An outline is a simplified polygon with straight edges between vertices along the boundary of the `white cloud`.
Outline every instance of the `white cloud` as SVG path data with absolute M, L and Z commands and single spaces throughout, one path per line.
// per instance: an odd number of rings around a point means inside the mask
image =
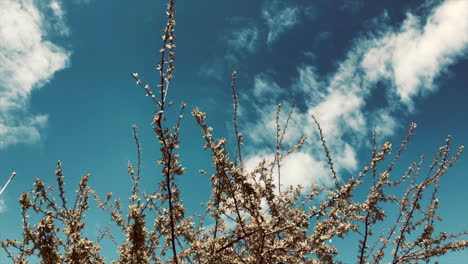
M 62 9 L 61 4 L 57 1 L 51 1 L 49 5 L 52 10 L 53 10 L 54 14 L 58 17 L 63 17 L 64 15 L 64 11 Z
M 287 7 L 277 0 L 273 0 L 266 3 L 265 7 L 262 11 L 262 16 L 268 28 L 267 44 L 270 44 L 278 38 L 281 34 L 290 29 L 294 26 L 299 23 L 299 14 L 300 16 L 299 8 L 295 7 Z
M 299 78 L 294 82 L 293 89 L 300 93 L 300 97 L 304 97 L 308 109 L 295 113 L 289 121 L 288 131 L 285 135 L 283 143 L 285 148 L 295 145 L 302 135 L 309 137 L 299 155 L 292 155 L 290 159 L 285 160 L 282 172 L 285 185 L 293 185 L 299 183 L 305 186 L 312 183 L 331 184 L 331 176 L 326 158 L 321 145 L 317 128 L 311 114 L 315 115 L 319 121 L 334 160 L 338 161 L 335 169 L 346 170 L 353 170 L 357 168 L 356 150 L 344 139 L 349 135 L 362 137 L 366 127 L 366 120 L 362 112 L 365 102 L 361 96 L 362 90 L 354 80 L 355 72 L 356 56 L 350 52 L 348 59 L 339 65 L 339 70 L 326 82 L 319 79 L 312 66 L 306 66 L 298 68 Z M 256 145 L 252 147 L 252 153 L 256 153 L 254 157 L 258 159 L 265 158 L 270 159 L 267 155 L 258 155 L 258 153 L 268 153 L 266 145 L 274 146 L 276 131 L 275 107 L 270 98 L 280 100 L 271 88 L 279 86 L 270 78 L 265 78 L 263 73 L 254 78 L 254 88 L 250 99 L 255 110 L 260 117 L 254 122 L 243 127 L 250 127 L 248 137 Z M 280 122 L 283 127 L 289 111 L 289 105 L 285 104 L 281 113 Z M 264 91 L 268 91 L 267 96 Z
M 298 152 L 292 154 L 287 157 L 284 161 L 281 168 L 281 181 L 289 185 L 295 186 L 298 185 L 306 186 L 310 186 L 310 183 L 315 183 L 324 185 L 328 185 L 331 183 L 330 176 L 330 171 L 326 167 L 325 162 L 317 160 L 309 153 Z
M 292 83 L 292 89 L 298 98 L 304 98 L 305 106 L 296 113 L 290 121 L 290 130 L 283 139 L 285 147 L 294 145 L 301 136 L 307 136 L 308 140 L 301 150 L 286 162 L 282 174 L 286 184 L 308 184 L 315 183 L 330 184 L 327 160 L 322 148 L 312 114 L 316 116 L 322 128 L 339 176 L 346 171 L 353 171 L 359 167 L 356 151 L 359 147 L 368 143 L 371 130 L 375 128 L 381 137 L 391 135 L 402 125 L 398 123 L 398 114 L 414 107 L 414 97 L 427 94 L 437 89 L 434 80 L 451 64 L 466 54 L 468 43 L 468 0 L 448 0 L 433 9 L 425 21 L 409 13 L 399 28 L 391 28 L 386 25 L 378 25 L 379 35 L 355 40 L 354 45 L 348 52 L 344 60 L 339 63 L 335 72 L 328 74 L 324 77 L 318 76 L 312 66 L 298 66 L 298 78 Z M 261 153 L 271 153 L 267 145 L 274 146 L 276 124 L 272 105 L 256 97 L 264 98 L 268 87 L 275 87 L 271 78 L 268 86 L 257 86 L 257 76 L 254 82 L 256 84 L 251 96 L 247 96 L 258 116 L 254 121 L 242 127 L 250 127 L 247 136 L 253 143 L 250 150 L 251 155 L 246 164 L 253 164 L 264 158 L 271 160 L 273 156 Z M 377 87 L 386 91 L 379 91 L 387 96 L 387 103 L 368 110 L 368 106 L 375 103 L 370 100 Z M 285 112 L 280 119 L 285 120 Z M 377 86 L 378 82 L 387 84 Z
M 324 133 L 329 137 L 339 136 L 345 132 L 341 130 L 346 126 L 346 129 L 351 129 L 354 131 L 358 131 L 364 127 L 365 127 L 365 122 L 360 111 L 364 103 L 362 98 L 358 95 L 352 92 L 345 93 L 345 92 L 337 90 L 332 90 L 321 103 L 309 110 L 310 115 L 314 114 L 318 119 Z
M 466 54 L 468 43 L 468 0 L 447 0 L 434 10 L 424 23 L 417 17 L 409 13 L 401 28 L 393 32 L 389 32 L 367 44 L 371 47 L 363 59 L 362 66 L 368 74 L 367 78 L 373 81 L 380 79 L 391 79 L 395 86 L 395 90 L 401 101 L 408 105 L 411 109 L 413 105 L 413 97 L 426 94 L 435 90 L 434 79 L 458 58 Z
M 284 189 L 289 186 L 294 186 L 301 185 L 307 188 L 312 183 L 324 185 L 329 185 L 332 183 L 329 170 L 326 168 L 326 164 L 324 161 L 320 161 L 314 158 L 310 153 L 302 152 L 298 152 L 288 155 L 281 163 L 281 187 Z M 245 164 L 245 168 L 249 171 L 251 171 L 255 168 L 264 160 L 270 161 L 274 159 L 273 155 L 269 155 L 264 153 L 264 155 L 260 154 L 249 157 Z M 273 180 L 275 185 L 278 186 L 278 172 L 276 168 L 273 171 Z
M 392 116 L 390 112 L 386 109 L 381 109 L 375 113 L 375 118 L 372 124 L 376 124 L 374 128 L 377 134 L 381 137 L 385 137 L 393 135 L 395 130 L 399 125 L 396 119 L 396 117 Z
M 39 129 L 44 127 L 47 119 L 44 115 L 32 115 L 28 113 L 28 102 L 32 91 L 41 87 L 49 81 L 57 71 L 67 67 L 70 53 L 59 46 L 46 39 L 48 26 L 53 22 L 48 21 L 43 12 L 48 11 L 36 5 L 36 1 L 30 0 L 5 0 L 0 2 L 0 134 L 2 138 L 0 149 L 15 143 L 33 143 L 40 139 Z M 60 2 L 53 0 L 47 6 L 57 15 L 64 14 L 60 6 Z
M 343 142 L 343 146 L 342 146 L 340 154 L 336 155 L 334 162 L 335 166 L 335 169 L 340 170 L 353 169 L 357 168 L 358 164 L 358 162 L 356 156 L 355 150 L 350 144 Z

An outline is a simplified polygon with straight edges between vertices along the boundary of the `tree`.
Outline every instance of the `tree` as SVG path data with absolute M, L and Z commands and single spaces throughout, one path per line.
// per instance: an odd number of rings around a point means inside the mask
M 244 168 L 242 153 L 243 138 L 237 124 L 238 100 L 235 86 L 237 74 L 233 72 L 231 84 L 234 104 L 233 124 L 236 149 L 233 160 L 228 150 L 226 138 L 216 140 L 203 112 L 197 107 L 191 112 L 201 129 L 205 143 L 204 148 L 210 152 L 214 172 L 210 177 L 212 197 L 206 202 L 204 212 L 197 216 L 186 216 L 175 179 L 185 173 L 178 154 L 180 126 L 186 104 L 181 103 L 179 116 L 172 128 L 166 114 L 170 105 L 167 101 L 169 86 L 174 75 L 175 31 L 175 0 L 170 0 L 167 6 L 168 21 L 162 37 L 161 60 L 157 68 L 161 77 L 156 92 L 142 81 L 138 73 L 132 73 L 133 77 L 157 107 L 153 119 L 153 128 L 160 147 L 161 182 L 153 192 L 147 193 L 140 186 L 140 146 L 136 126 L 132 127 L 138 158 L 136 169 L 129 161 L 128 169 L 132 182 L 128 208 L 124 209 L 119 199 L 108 193 L 103 198 L 88 185 L 89 174 L 82 178 L 72 203 L 68 202 L 64 189 L 62 165 L 58 160 L 56 174 L 58 197 L 53 196 L 54 187 L 48 186 L 40 179 L 35 180 L 34 189 L 21 195 L 19 201 L 22 208 L 23 227 L 22 240 L 1 240 L 1 245 L 13 263 L 26 263 L 37 258 L 42 263 L 106 263 L 100 251 L 101 240 L 106 237 L 118 244 L 119 258 L 114 263 L 338 263 L 339 250 L 331 243 L 337 238 L 346 238 L 351 232 L 363 237 L 356 242 L 356 263 L 429 263 L 436 257 L 452 251 L 466 249 L 468 241 L 460 239 L 468 232 L 458 234 L 436 233 L 435 222 L 440 218 L 436 213 L 439 201 L 437 195 L 439 180 L 456 161 L 462 152 L 462 146 L 452 155 L 450 135 L 436 154 L 426 174 L 421 177 L 424 157 L 413 163 L 402 176 L 392 175 L 393 170 L 414 133 L 417 124 L 411 124 L 406 137 L 388 164 L 383 161 L 389 158 L 392 145 L 388 142 L 377 148 L 376 132 L 373 136 L 373 150 L 371 159 L 358 175 L 340 183 L 320 125 L 314 117 L 333 180 L 333 187 L 312 185 L 306 190 L 300 186 L 283 189 L 275 185 L 274 175 L 278 175 L 277 183 L 281 182 L 280 168 L 282 160 L 305 144 L 305 136 L 291 149 L 282 152 L 282 142 L 292 110 L 289 114 L 284 127 L 280 127 L 281 104 L 277 107 L 276 118 L 277 133 L 274 160 L 264 160 L 251 172 Z M 116 241 L 109 226 L 95 242 L 84 235 L 85 214 L 93 197 L 99 208 L 108 213 L 117 230 L 126 236 L 124 240 Z M 355 197 L 356 190 L 367 190 L 367 197 L 361 201 Z M 397 208 L 393 221 L 383 210 L 390 207 Z M 385 223 L 389 229 L 378 233 L 376 223 Z M 31 209 L 40 220 L 34 225 L 29 216 Z M 406 190 L 401 194 L 392 193 L 396 187 Z

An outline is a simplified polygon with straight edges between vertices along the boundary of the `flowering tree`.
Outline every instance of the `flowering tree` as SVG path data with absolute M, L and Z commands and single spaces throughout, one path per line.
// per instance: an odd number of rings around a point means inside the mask
M 170 0 L 167 6 L 167 24 L 162 37 L 161 60 L 157 68 L 161 77 L 156 90 L 143 83 L 138 73 L 131 74 L 155 105 L 156 111 L 153 117 L 153 126 L 160 148 L 161 182 L 155 190 L 146 193 L 140 186 L 140 146 L 136 126 L 133 131 L 138 157 L 136 168 L 129 161 L 128 169 L 132 182 L 128 208 L 123 208 L 121 202 L 110 193 L 102 197 L 88 185 L 88 174 L 81 179 L 76 195 L 70 204 L 65 194 L 61 161 L 57 162 L 56 177 L 58 197 L 52 195 L 53 188 L 40 179 L 35 180 L 34 189 L 21 195 L 19 202 L 22 208 L 23 228 L 22 239 L 1 241 L 1 245 L 13 263 L 28 263 L 37 259 L 42 263 L 106 263 L 100 249 L 103 238 L 112 239 L 118 246 L 119 258 L 111 263 L 339 263 L 340 251 L 331 243 L 337 238 L 346 238 L 352 232 L 362 238 L 353 242 L 356 248 L 354 261 L 358 263 L 428 263 L 447 252 L 466 249 L 468 242 L 461 237 L 468 233 L 451 234 L 435 231 L 435 222 L 440 219 L 436 212 L 439 202 L 437 195 L 439 180 L 460 156 L 463 146 L 452 154 L 450 136 L 435 155 L 427 172 L 422 170 L 424 156 L 412 163 L 403 175 L 394 175 L 393 170 L 414 133 L 417 124 L 411 124 L 408 133 L 394 156 L 390 157 L 391 144 L 387 142 L 378 148 L 374 131 L 372 157 L 357 175 L 344 181 L 338 177 L 320 125 L 314 117 L 333 180 L 333 187 L 312 185 L 305 188 L 300 186 L 281 189 L 281 163 L 287 156 L 301 148 L 305 141 L 305 136 L 293 148 L 283 151 L 282 142 L 292 110 L 289 114 L 284 127 L 280 126 L 280 104 L 276 113 L 276 149 L 273 160 L 264 160 L 252 170 L 245 170 L 242 155 L 243 138 L 237 124 L 238 101 L 235 87 L 236 73 L 232 74 L 232 90 L 234 105 L 233 123 L 236 149 L 233 159 L 227 149 L 227 141 L 223 138 L 216 140 L 203 112 L 197 107 L 191 112 L 201 129 L 205 143 L 204 148 L 210 152 L 214 173 L 210 176 L 211 197 L 205 204 L 205 211 L 197 216 L 186 216 L 175 179 L 185 173 L 177 152 L 179 146 L 180 124 L 186 104 L 181 104 L 179 117 L 171 126 L 166 114 L 169 104 L 166 100 L 171 80 L 174 76 L 175 30 L 175 0 Z M 98 207 L 107 213 L 125 239 L 115 239 L 108 226 L 97 240 L 88 239 L 83 232 L 86 212 L 92 199 L 96 201 Z M 40 220 L 35 224 L 28 218 L 32 210 Z M 356 190 L 368 192 L 363 200 L 355 196 Z M 390 216 L 385 213 L 384 208 L 394 208 L 397 214 Z M 379 223 L 383 223 L 389 228 L 382 231 L 375 227 Z M 405 191 L 398 195 L 394 192 L 396 187 Z

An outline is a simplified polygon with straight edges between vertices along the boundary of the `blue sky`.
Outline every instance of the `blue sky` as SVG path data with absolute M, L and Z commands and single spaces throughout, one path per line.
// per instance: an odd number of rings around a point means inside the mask
M 395 0 L 277 1 L 215 1 L 199 0 L 176 2 L 176 74 L 168 96 L 174 103 L 187 102 L 188 109 L 183 122 L 181 160 L 188 172 L 179 179 L 190 212 L 209 196 L 209 180 L 196 172 L 210 167 L 209 155 L 202 150 L 201 132 L 188 112 L 197 106 L 206 112 L 217 136 L 232 139 L 230 77 L 232 71 L 237 70 L 240 107 L 240 127 L 247 140 L 244 149 L 248 168 L 268 156 L 275 143 L 274 113 L 276 104 L 281 103 L 286 114 L 292 98 L 296 98 L 298 105 L 285 138 L 285 146 L 291 146 L 303 135 L 309 137 L 304 148 L 284 162 L 283 175 L 284 184 L 330 184 L 330 177 L 311 114 L 315 114 L 322 127 L 340 175 L 346 178 L 368 164 L 371 131 L 376 128 L 380 144 L 387 140 L 398 146 L 411 122 L 419 124 L 415 136 L 399 167 L 403 170 L 423 153 L 430 159 L 448 134 L 452 134 L 454 146 L 468 144 L 468 0 L 399 1 Z M 82 175 L 92 173 L 91 183 L 99 193 L 113 192 L 125 197 L 129 190 L 127 160 L 135 161 L 136 153 L 131 130 L 133 123 L 138 126 L 142 144 L 144 181 L 150 186 L 159 181 L 155 164 L 158 149 L 150 124 L 154 106 L 135 85 L 131 72 L 138 72 L 145 82 L 155 84 L 158 77 L 156 70 L 163 26 L 165 1 L 31 0 L 1 0 L 0 5 L 0 172 L 2 184 L 14 170 L 18 174 L 0 200 L 0 227 L 0 238 L 16 236 L 20 231 L 18 196 L 30 189 L 36 176 L 52 183 L 57 160 L 62 160 L 67 183 L 67 190 L 71 193 Z M 468 229 L 468 191 L 468 157 L 464 155 L 442 180 L 440 213 L 444 219 L 439 228 L 454 232 Z M 468 251 L 446 257 L 447 264 L 468 260 Z

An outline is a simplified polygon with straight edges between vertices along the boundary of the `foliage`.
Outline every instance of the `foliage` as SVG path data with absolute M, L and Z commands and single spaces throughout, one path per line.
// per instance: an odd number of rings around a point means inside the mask
M 69 203 L 65 195 L 61 161 L 57 163 L 56 176 L 59 197 L 52 196 L 53 187 L 39 179 L 35 180 L 34 189 L 21 195 L 19 201 L 22 208 L 23 229 L 22 240 L 1 240 L 1 245 L 13 263 L 27 263 L 36 258 L 42 263 L 105 263 L 101 253 L 100 242 L 106 237 L 118 244 L 119 258 L 111 263 L 338 263 L 339 251 L 332 243 L 333 239 L 347 237 L 351 233 L 361 236 L 361 240 L 355 242 L 358 263 L 428 263 L 436 257 L 451 251 L 466 249 L 468 241 L 460 239 L 468 233 L 453 234 L 436 233 L 434 224 L 440 218 L 436 213 L 439 202 L 437 195 L 439 180 L 457 160 L 462 151 L 462 146 L 452 155 L 450 136 L 436 154 L 425 176 L 421 176 L 424 157 L 412 163 L 402 176 L 391 176 L 392 171 L 413 135 L 416 124 L 411 124 L 407 135 L 390 163 L 385 165 L 384 159 L 389 158 L 392 146 L 388 141 L 378 148 L 374 131 L 372 158 L 359 174 L 345 181 L 339 180 L 319 123 L 315 119 L 334 184 L 332 188 L 314 185 L 303 188 L 299 186 L 281 190 L 281 164 L 285 157 L 301 148 L 306 138 L 302 138 L 292 149 L 282 151 L 282 142 L 292 110 L 289 115 L 284 127 L 280 127 L 281 104 L 277 109 L 276 150 L 272 161 L 262 161 L 255 169 L 248 171 L 244 168 L 242 153 L 243 138 L 237 124 L 238 101 L 235 87 L 236 73 L 232 74 L 232 90 L 234 105 L 233 124 L 236 141 L 235 159 L 230 158 L 226 139 L 213 139 L 213 130 L 207 123 L 205 114 L 197 107 L 191 112 L 201 129 L 205 143 L 204 148 L 210 152 L 214 172 L 211 176 L 211 197 L 205 204 L 205 211 L 200 216 L 186 216 L 179 189 L 174 180 L 185 172 L 178 155 L 180 126 L 185 104 L 181 104 L 179 117 L 174 126 L 170 126 L 165 113 L 170 105 L 166 100 L 171 80 L 174 76 L 175 31 L 175 0 L 170 0 L 167 6 L 168 21 L 162 38 L 161 61 L 157 68 L 161 77 L 155 94 L 149 85 L 144 85 L 137 72 L 132 75 L 158 109 L 153 117 L 153 129 L 160 146 L 161 183 L 152 193 L 146 193 L 140 186 L 140 145 L 135 125 L 133 131 L 138 157 L 136 170 L 129 161 L 128 169 L 132 182 L 128 208 L 124 209 L 119 199 L 109 193 L 103 198 L 88 185 L 88 174 L 81 179 L 73 202 Z M 90 240 L 83 233 L 86 212 L 93 197 L 100 209 L 108 213 L 112 221 L 125 236 L 124 241 L 116 241 L 108 226 L 97 240 Z M 369 191 L 361 202 L 354 196 L 357 189 Z M 396 215 L 388 216 L 383 209 L 392 206 L 396 208 Z M 41 220 L 35 224 L 28 218 L 32 210 Z M 378 232 L 377 223 L 384 223 L 389 229 Z M 405 191 L 397 196 L 396 188 Z M 430 196 L 424 199 L 429 191 Z

